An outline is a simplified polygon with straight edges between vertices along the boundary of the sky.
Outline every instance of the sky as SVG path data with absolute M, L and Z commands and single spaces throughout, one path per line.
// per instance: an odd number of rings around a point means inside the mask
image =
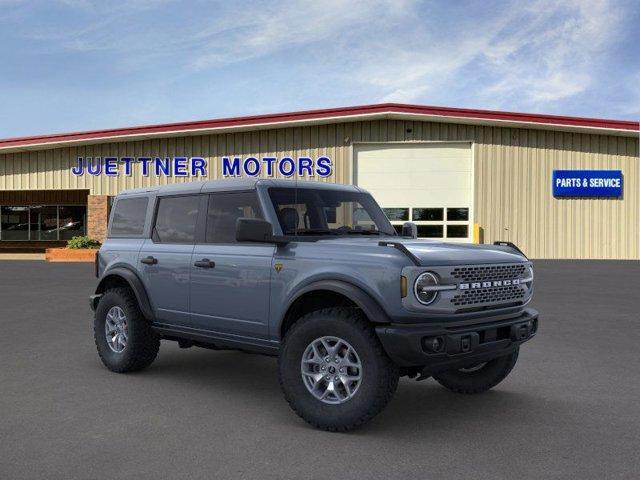
M 299 110 L 391 102 L 635 120 L 640 119 L 640 2 L 634 0 L 424 1 L 402 0 L 241 1 L 97 0 L 0 0 L 0 138 Z

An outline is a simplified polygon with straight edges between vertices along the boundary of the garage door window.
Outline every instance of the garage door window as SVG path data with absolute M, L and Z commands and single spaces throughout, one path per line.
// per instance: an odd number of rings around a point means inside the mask
M 410 220 L 417 224 L 418 238 L 451 239 L 466 239 L 469 235 L 469 208 L 465 207 L 456 208 L 448 207 L 397 207 L 393 208 L 384 208 L 385 213 L 398 233 L 401 233 L 403 223 Z
M 384 212 L 389 220 L 393 222 L 394 221 L 409 221 L 409 208 L 383 208 Z
M 444 221 L 444 214 L 443 216 L 444 208 L 414 208 L 412 218 L 414 222 L 419 221 Z

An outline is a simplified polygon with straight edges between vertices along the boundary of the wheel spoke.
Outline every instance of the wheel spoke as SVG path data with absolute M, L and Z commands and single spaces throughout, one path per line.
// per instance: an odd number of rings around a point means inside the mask
M 340 376 L 340 379 L 346 391 L 348 397 L 352 395 L 351 386 L 350 388 L 350 383 L 344 376 Z
M 313 365 L 318 365 L 322 363 L 320 359 L 319 361 L 317 358 L 313 358 L 309 359 L 305 359 L 304 358 L 303 363 Z
M 327 340 L 324 337 L 320 340 L 327 353 L 328 356 L 333 356 L 334 354 L 334 348 L 330 346 Z
M 331 381 L 330 381 L 327 386 L 325 390 L 320 398 L 321 400 L 332 394 L 334 393 L 334 383 Z
M 303 375 L 309 377 L 313 379 L 313 383 L 316 384 L 322 379 L 323 375 L 319 373 L 311 372 L 302 372 Z
M 314 358 L 317 358 L 320 362 L 323 356 L 319 351 L 315 342 L 311 344 L 311 345 L 314 356 Z
M 343 360 L 341 364 L 343 367 L 348 368 L 360 368 L 360 364 L 347 360 Z

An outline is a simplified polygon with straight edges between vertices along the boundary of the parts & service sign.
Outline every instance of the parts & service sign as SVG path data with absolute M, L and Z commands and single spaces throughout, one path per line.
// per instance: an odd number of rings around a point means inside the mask
M 621 170 L 553 170 L 553 197 L 618 197 L 622 196 L 623 188 L 623 175 Z

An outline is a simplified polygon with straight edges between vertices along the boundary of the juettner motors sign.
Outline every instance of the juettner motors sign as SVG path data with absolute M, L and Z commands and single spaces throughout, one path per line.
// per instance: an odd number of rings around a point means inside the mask
M 143 176 L 192 177 L 207 176 L 208 160 L 201 157 L 78 157 L 76 165 L 71 168 L 71 173 L 77 176 L 88 175 L 97 176 L 101 175 L 112 176 L 131 176 L 135 169 Z M 238 177 L 243 176 L 256 177 L 264 174 L 269 177 L 279 174 L 285 177 L 297 176 L 302 177 L 326 177 L 331 175 L 333 166 L 331 159 L 325 156 L 315 158 L 309 157 L 228 157 L 224 156 L 221 163 L 221 173 L 223 177 Z
M 622 196 L 623 182 L 622 170 L 553 170 L 553 193 L 554 197 L 618 197 Z

